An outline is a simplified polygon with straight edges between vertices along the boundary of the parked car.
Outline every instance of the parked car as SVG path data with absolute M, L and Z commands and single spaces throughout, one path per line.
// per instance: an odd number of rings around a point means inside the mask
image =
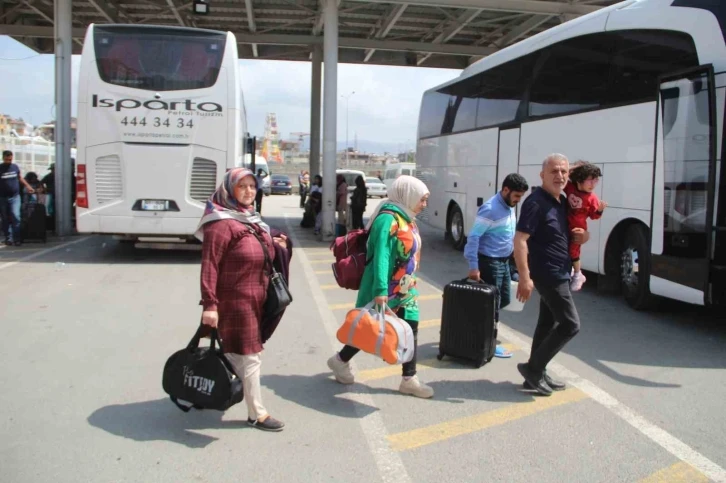
M 367 191 L 368 198 L 376 196 L 382 198 L 387 197 L 387 187 L 379 178 L 375 177 L 366 177 L 365 180 Z
M 270 184 L 271 194 L 283 194 L 292 195 L 292 185 L 289 176 L 281 174 L 273 174 L 270 180 Z

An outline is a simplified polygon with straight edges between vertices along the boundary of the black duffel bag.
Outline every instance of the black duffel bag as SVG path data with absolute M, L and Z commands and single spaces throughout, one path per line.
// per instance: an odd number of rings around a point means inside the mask
M 235 372 L 234 368 L 223 353 L 222 342 L 219 338 L 216 328 L 212 330 L 210 347 L 199 347 L 200 337 L 203 326 L 201 325 L 187 347 L 174 353 L 166 362 L 163 372 L 162 385 L 165 392 L 169 394 L 172 401 L 183 411 L 187 412 L 193 407 L 197 409 L 211 409 L 224 411 L 243 400 L 243 386 L 242 381 Z M 183 406 L 178 400 L 188 401 L 192 406 Z

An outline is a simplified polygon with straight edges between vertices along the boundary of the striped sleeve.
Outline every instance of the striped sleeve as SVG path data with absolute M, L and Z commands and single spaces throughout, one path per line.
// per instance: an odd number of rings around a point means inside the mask
M 487 230 L 491 228 L 495 221 L 489 218 L 492 214 L 488 205 L 482 206 L 477 214 L 475 221 L 468 236 L 467 243 L 464 250 L 464 255 L 468 263 L 469 270 L 478 270 L 478 257 L 480 242 L 480 238 L 485 234 Z

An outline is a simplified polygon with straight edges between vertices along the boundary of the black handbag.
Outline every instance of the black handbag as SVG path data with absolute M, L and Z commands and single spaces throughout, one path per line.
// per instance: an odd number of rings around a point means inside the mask
M 269 283 L 267 289 L 267 297 L 263 309 L 263 319 L 268 320 L 274 318 L 284 311 L 292 301 L 292 297 L 284 277 L 274 269 L 267 247 L 263 241 L 257 233 L 253 231 L 253 233 L 262 247 L 265 257 L 265 263 L 268 268 Z
M 192 407 L 196 409 L 211 409 L 223 411 L 243 400 L 243 386 L 242 381 L 223 352 L 222 342 L 219 338 L 217 329 L 212 329 L 210 347 L 199 347 L 203 326 L 201 325 L 187 347 L 172 354 L 167 361 L 163 369 L 162 385 L 165 392 L 169 395 L 172 402 L 184 412 L 188 412 Z M 188 401 L 192 405 L 186 406 L 180 404 L 179 400 Z

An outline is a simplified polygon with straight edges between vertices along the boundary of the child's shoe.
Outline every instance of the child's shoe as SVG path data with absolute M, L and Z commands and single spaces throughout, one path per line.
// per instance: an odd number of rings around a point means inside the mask
M 581 271 L 579 272 L 575 272 L 570 282 L 570 287 L 571 291 L 575 292 L 580 290 L 587 279 Z

